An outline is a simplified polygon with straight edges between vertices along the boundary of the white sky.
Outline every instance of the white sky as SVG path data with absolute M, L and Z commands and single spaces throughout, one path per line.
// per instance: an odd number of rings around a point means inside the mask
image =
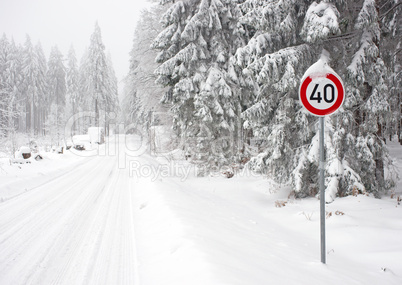
M 106 48 L 106 52 L 110 52 L 117 77 L 120 81 L 127 73 L 129 66 L 129 51 L 131 50 L 134 32 L 141 10 L 150 5 L 146 0 L 26 0 L 0 0 L 0 37 L 4 32 L 9 40 L 12 36 L 16 43 L 24 43 L 28 33 L 34 45 L 40 40 L 45 53 L 48 58 L 51 47 L 57 45 L 63 54 L 67 56 L 70 45 L 74 46 L 78 62 L 80 62 L 84 49 L 89 46 L 90 37 L 94 30 L 96 20 L 101 28 L 103 42 Z

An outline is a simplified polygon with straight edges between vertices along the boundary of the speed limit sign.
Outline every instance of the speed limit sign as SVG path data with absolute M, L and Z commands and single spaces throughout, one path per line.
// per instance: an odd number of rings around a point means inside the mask
M 337 74 L 332 72 L 333 73 L 316 73 L 308 76 L 302 81 L 299 92 L 300 101 L 307 110 L 314 115 L 319 116 L 325 116 L 333 113 L 340 108 L 343 103 L 345 97 L 344 94 L 344 87 L 340 78 Z
M 345 92 L 343 84 L 340 78 L 326 63 L 324 50 L 322 60 L 321 59 L 310 67 L 306 72 L 301 83 L 299 93 L 299 98 L 302 104 L 310 113 L 319 117 L 319 168 L 320 172 L 319 179 L 320 203 L 320 229 L 321 251 L 321 262 L 325 264 L 326 260 L 325 222 L 325 188 L 325 140 L 324 142 L 325 126 L 324 117 L 333 113 L 339 109 L 342 105 L 345 97 Z

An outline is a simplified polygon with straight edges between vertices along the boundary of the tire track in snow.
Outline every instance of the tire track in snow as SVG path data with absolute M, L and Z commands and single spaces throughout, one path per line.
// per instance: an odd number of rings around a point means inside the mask
M 78 183 L 73 183 L 71 187 L 67 187 L 60 194 L 56 194 L 47 204 L 40 201 L 47 200 L 45 195 L 50 195 L 55 193 L 54 189 L 49 192 L 44 190 L 44 195 L 37 197 L 33 204 L 23 204 L 17 209 L 28 217 L 16 225 L 18 231 L 12 235 L 12 240 L 5 244 L 3 243 L 0 248 L 2 257 L 6 260 L 14 260 L 13 265 L 7 272 L 8 276 L 18 276 L 19 280 L 24 279 L 23 283 L 29 280 L 34 273 L 42 272 L 41 267 L 47 266 L 43 262 L 46 258 L 46 256 L 53 253 L 52 249 L 57 245 L 59 240 L 64 240 L 75 236 L 71 234 L 74 218 L 80 216 L 84 213 L 85 206 L 91 197 L 92 192 L 82 191 L 82 185 L 90 185 L 90 178 L 87 176 L 80 179 Z M 94 167 L 93 173 L 99 173 L 100 168 Z M 29 214 L 29 209 L 36 208 L 34 212 Z M 49 184 L 50 188 L 57 187 L 57 185 Z M 69 181 L 58 181 L 63 185 Z M 97 189 L 97 182 L 92 189 Z M 31 200 L 35 198 L 31 195 L 28 195 Z M 4 250 L 8 251 L 8 254 L 4 254 Z M 25 272 L 22 274 L 18 271 Z M 38 188 L 38 192 L 42 188 Z M 70 230 L 68 234 L 66 230 Z M 21 200 L 26 197 L 21 197 Z
M 72 171 L 70 175 L 64 175 L 0 205 L 0 283 L 5 284 L 127 284 L 135 284 L 137 264 L 136 259 L 132 203 L 130 181 L 125 170 L 117 168 L 117 158 L 109 159 L 102 157 L 84 166 Z M 52 187 L 61 187 L 60 193 Z
M 0 215 L 6 222 L 0 224 L 0 230 L 3 234 L 0 240 L 0 246 L 11 236 L 17 235 L 19 230 L 24 229 L 26 225 L 31 225 L 37 215 L 39 215 L 51 205 L 55 202 L 65 200 L 67 197 L 72 195 L 72 190 L 77 190 L 77 187 L 87 182 L 89 178 L 83 176 L 73 183 L 70 182 L 63 187 L 55 187 L 51 184 L 46 188 L 35 187 L 35 191 L 25 193 L 19 196 L 18 200 L 10 200 L 3 203 L 0 208 Z M 94 174 L 99 171 L 96 167 L 90 171 Z M 27 216 L 26 209 L 33 209 Z M 21 211 L 14 211 L 17 207 Z M 74 194 L 83 194 L 74 192 Z M 26 203 L 22 206 L 20 203 Z M 50 183 L 48 182 L 44 184 Z
M 93 204 L 90 215 L 86 218 L 84 223 L 80 229 L 76 229 L 80 237 L 70 241 L 68 245 L 62 245 L 60 246 L 70 249 L 66 253 L 65 260 L 59 263 L 58 270 L 54 279 L 54 284 L 89 284 L 86 281 L 88 273 L 91 267 L 91 263 L 94 256 L 93 252 L 96 252 L 96 248 L 97 240 L 103 238 L 103 224 L 98 221 L 102 219 L 105 205 L 110 197 L 110 194 L 106 185 L 108 182 L 102 186 L 100 191 L 92 196 L 92 199 L 87 206 Z M 81 219 L 78 216 L 77 219 Z

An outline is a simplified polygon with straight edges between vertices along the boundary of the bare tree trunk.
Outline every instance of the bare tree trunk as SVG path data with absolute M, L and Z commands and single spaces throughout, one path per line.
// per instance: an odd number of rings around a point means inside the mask
M 34 106 L 35 112 L 34 111 L 35 123 L 34 129 L 35 131 L 35 135 L 39 135 L 40 134 L 40 130 L 41 116 L 40 106 Z
M 18 109 L 20 113 L 19 117 L 18 118 L 17 125 L 18 123 L 18 129 L 20 132 L 24 130 L 25 132 L 26 130 L 26 116 L 24 116 L 24 108 L 22 104 L 18 104 Z
M 27 99 L 26 103 L 26 107 L 25 122 L 25 132 L 28 133 L 30 132 L 31 126 L 31 112 L 32 112 L 31 108 L 31 104 Z
M 99 113 L 98 104 L 98 100 L 96 97 L 95 102 L 95 126 L 99 127 Z
M 384 176 L 385 178 L 384 172 L 384 168 L 383 153 L 382 149 L 377 153 L 375 154 L 376 158 L 375 159 L 376 168 L 375 175 L 377 183 L 378 183 L 379 189 L 383 189 L 384 185 Z M 378 123 L 377 139 L 379 144 L 382 145 L 382 127 L 380 123 Z
M 34 133 L 35 125 L 34 123 L 35 119 L 35 115 L 34 117 L 35 111 L 34 100 L 33 98 L 31 102 L 31 106 L 30 123 L 30 132 L 32 136 Z
M 74 122 L 72 128 L 73 135 L 75 135 L 77 132 L 78 125 L 77 122 Z M 76 112 L 76 108 L 74 100 L 72 103 L 72 115 L 74 116 Z
M 398 102 L 399 106 L 399 114 L 398 125 L 398 129 L 397 133 L 399 142 L 402 146 L 402 136 L 401 132 L 402 124 L 402 102 L 401 98 L 402 94 L 400 93 L 399 92 L 398 98 L 399 98 Z

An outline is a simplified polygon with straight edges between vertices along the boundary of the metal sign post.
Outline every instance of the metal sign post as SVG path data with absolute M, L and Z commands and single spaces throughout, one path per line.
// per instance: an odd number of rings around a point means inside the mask
M 320 201 L 320 230 L 321 252 L 321 261 L 324 265 L 326 262 L 326 247 L 325 224 L 326 213 L 325 210 L 325 171 L 324 126 L 324 117 L 333 113 L 339 109 L 342 105 L 344 100 L 344 86 L 339 76 L 325 63 L 325 64 L 320 60 L 306 71 L 301 83 L 299 93 L 299 97 L 300 101 L 307 111 L 316 116 L 319 116 L 319 179 Z
M 319 117 L 319 127 L 320 131 L 319 138 L 319 151 L 320 155 L 319 170 L 319 175 L 320 173 L 319 179 L 320 201 L 320 225 L 321 255 L 321 261 L 324 265 L 326 262 L 326 250 L 325 227 L 325 220 L 326 216 L 325 209 L 325 168 L 324 145 L 324 117 Z

